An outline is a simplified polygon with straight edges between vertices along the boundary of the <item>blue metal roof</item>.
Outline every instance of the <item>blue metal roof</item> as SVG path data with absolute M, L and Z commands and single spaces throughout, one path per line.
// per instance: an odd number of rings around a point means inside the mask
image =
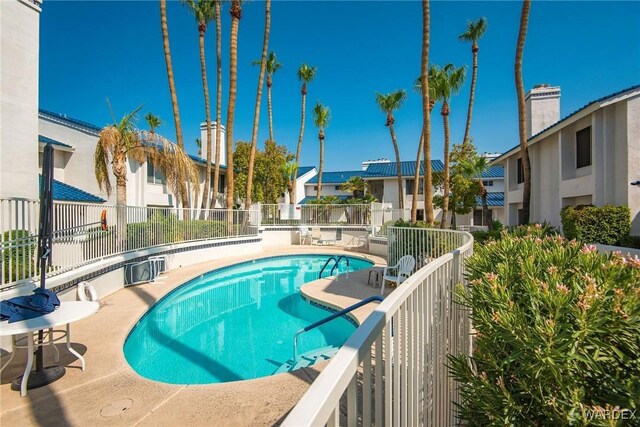
M 397 177 L 396 161 L 393 161 L 388 163 L 371 163 L 363 174 L 363 178 L 390 177 Z M 400 161 L 401 169 L 401 176 L 415 176 L 416 161 Z M 444 163 L 440 160 L 432 160 L 431 163 L 433 172 L 439 172 L 444 171 Z M 419 175 L 423 176 L 424 162 L 421 160 L 420 165 Z
M 299 203 L 300 205 L 304 205 L 311 201 L 317 200 L 316 196 L 307 196 L 300 202 Z M 339 195 L 337 196 L 329 196 L 332 197 L 336 197 L 341 200 L 341 201 L 346 200 L 352 197 L 351 195 Z M 327 197 L 325 196 L 321 196 L 321 199 L 325 199 Z
M 102 128 L 90 123 L 69 117 L 65 114 L 48 111 L 44 109 L 40 108 L 39 113 L 53 117 L 60 120 L 65 121 L 70 124 L 81 126 L 94 131 L 98 132 L 102 130 Z
M 327 172 L 323 172 L 322 177 L 322 184 L 339 184 L 347 182 L 351 177 L 358 176 L 363 176 L 363 170 L 356 170 L 354 171 L 343 171 Z M 317 184 L 318 182 L 319 175 L 316 175 L 309 180 L 306 184 Z
M 206 159 L 204 159 L 195 155 L 189 154 L 187 155 L 194 161 L 198 163 L 206 165 L 207 164 Z M 227 169 L 225 165 L 220 165 L 220 169 L 225 170 Z M 215 166 L 215 164 L 213 161 L 210 165 Z
M 315 166 L 302 166 L 304 167 L 299 167 L 297 170 L 297 174 L 296 178 L 298 178 L 307 173 L 315 168 Z
M 105 203 L 106 200 L 80 189 L 54 179 L 53 188 L 53 199 L 55 200 L 79 202 L 90 203 Z M 42 176 L 39 174 L 39 187 L 42 188 Z
M 42 135 L 38 135 L 38 141 L 44 143 L 44 144 L 51 143 L 51 144 L 68 148 L 73 148 L 72 146 L 53 139 L 47 137 Z
M 487 192 L 487 207 L 500 207 L 504 206 L 504 192 Z M 480 196 L 476 196 L 476 206 L 482 206 L 482 200 Z
M 490 178 L 504 178 L 504 167 L 501 165 L 494 165 L 496 166 L 491 166 L 486 170 L 482 173 L 481 177 L 485 179 Z
M 599 98 L 590 102 L 586 104 L 582 107 L 574 111 L 550 126 L 533 135 L 527 139 L 528 143 L 539 135 L 569 119 L 582 111 L 595 104 L 600 103 L 630 91 L 640 89 L 640 84 L 638 84 L 613 93 Z M 519 148 L 519 144 L 505 151 L 502 155 L 492 161 L 500 159 L 506 154 L 514 150 Z

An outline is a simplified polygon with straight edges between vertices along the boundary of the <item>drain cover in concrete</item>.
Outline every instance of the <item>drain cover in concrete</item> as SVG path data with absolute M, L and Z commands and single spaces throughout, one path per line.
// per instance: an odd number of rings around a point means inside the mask
M 111 417 L 119 415 L 123 413 L 130 408 L 133 402 L 131 399 L 125 398 L 108 404 L 100 410 L 103 417 Z

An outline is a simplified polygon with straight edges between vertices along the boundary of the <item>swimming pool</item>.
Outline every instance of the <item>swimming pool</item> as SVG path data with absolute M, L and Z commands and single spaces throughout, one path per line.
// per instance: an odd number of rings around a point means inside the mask
M 298 290 L 303 284 L 317 279 L 320 271 L 331 255 L 314 255 L 272 257 L 238 264 L 209 272 L 180 286 L 156 303 L 136 324 L 125 341 L 124 354 L 127 361 L 138 374 L 149 379 L 174 384 L 207 384 L 256 378 L 271 375 L 293 357 L 293 337 L 296 331 L 327 316 L 330 312 L 304 301 Z M 299 340 L 297 351 L 301 354 L 328 347 L 337 347 L 343 344 L 356 328 L 353 323 L 344 318 L 339 318 L 304 334 Z M 349 272 L 371 267 L 374 263 L 361 258 L 349 257 Z M 346 266 L 342 260 L 339 271 L 346 272 Z

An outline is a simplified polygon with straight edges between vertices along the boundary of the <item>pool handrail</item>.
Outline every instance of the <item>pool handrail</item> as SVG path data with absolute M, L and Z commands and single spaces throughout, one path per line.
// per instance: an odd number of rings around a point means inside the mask
M 297 341 L 299 336 L 303 333 L 307 332 L 348 313 L 362 306 L 374 301 L 382 302 L 385 298 L 380 295 L 373 295 L 358 302 L 350 306 L 332 314 L 297 331 L 294 337 L 293 343 L 294 351 L 293 363 L 295 364 L 298 358 L 297 355 Z
M 348 276 L 349 269 L 350 265 L 350 262 L 348 257 L 344 255 L 342 255 L 338 257 L 334 266 L 331 271 L 330 275 L 333 276 L 335 269 L 336 271 L 338 267 L 341 260 L 344 259 L 346 260 L 347 268 L 347 278 Z
M 318 278 L 319 279 L 323 278 L 322 277 L 322 274 L 328 265 L 331 260 L 334 260 L 336 263 L 337 265 L 337 261 L 335 256 L 330 256 L 332 257 L 329 257 L 320 271 Z

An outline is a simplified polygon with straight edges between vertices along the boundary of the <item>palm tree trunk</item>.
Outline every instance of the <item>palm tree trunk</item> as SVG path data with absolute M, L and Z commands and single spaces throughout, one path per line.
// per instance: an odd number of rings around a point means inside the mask
M 467 144 L 469 139 L 470 128 L 472 119 L 472 114 L 475 92 L 476 83 L 477 77 L 477 71 L 478 65 L 477 61 L 478 51 L 478 47 L 475 42 L 472 47 L 473 60 L 472 71 L 472 76 L 468 109 L 467 118 L 464 136 L 463 140 L 463 144 Z
M 390 133 L 394 149 L 396 161 L 397 176 L 398 184 L 398 205 L 400 210 L 404 209 L 404 197 L 402 185 L 402 173 L 401 169 L 399 148 L 397 144 L 397 141 L 393 125 L 393 123 L 390 123 L 389 126 Z
M 456 230 L 457 228 L 457 224 L 455 208 L 456 204 L 455 195 L 453 195 L 451 199 L 452 203 L 452 204 L 454 207 L 451 211 L 451 229 Z
M 116 212 L 117 230 L 116 234 L 117 246 L 120 251 L 124 251 L 127 250 L 127 245 L 126 238 L 127 232 L 126 197 L 126 160 L 118 159 L 114 158 L 112 167 L 116 180 Z
M 425 222 L 428 224 L 432 224 L 434 220 L 433 206 L 431 151 L 431 122 L 429 106 L 429 91 L 428 72 L 430 20 L 430 5 L 429 0 L 422 0 L 423 30 L 422 55 L 421 61 L 422 95 L 423 127 L 424 170 L 423 183 Z
M 205 45 L 204 41 L 205 32 L 201 30 L 199 33 L 199 39 L 200 57 L 202 80 L 204 96 L 206 120 L 207 147 L 206 160 L 207 162 L 205 175 L 203 197 L 202 195 L 201 212 L 200 217 L 204 220 L 204 210 L 210 204 L 208 199 L 210 192 L 211 164 L 212 150 L 212 136 L 211 121 L 210 104 L 205 57 Z
M 270 19 L 271 21 L 270 10 L 271 0 L 265 0 L 265 27 L 263 41 L 263 46 L 259 77 L 255 107 L 254 112 L 254 118 L 252 134 L 252 140 L 249 159 L 245 204 L 244 206 L 245 210 L 249 210 L 251 203 L 252 183 L 254 171 L 255 158 L 257 145 L 257 139 L 262 91 L 264 80 L 270 28 Z
M 322 178 L 323 169 L 324 161 L 324 137 L 321 129 L 320 138 L 319 136 L 320 148 L 320 153 L 319 166 L 318 179 L 317 194 L 316 196 L 317 200 L 321 200 Z
M 162 30 L 163 45 L 170 93 L 174 117 L 174 121 L 176 132 L 176 140 L 177 144 L 180 148 L 184 148 L 184 142 L 182 133 L 180 116 L 173 72 L 169 40 L 166 7 L 166 0 L 160 0 L 161 32 Z M 182 179 L 181 201 L 183 208 L 189 208 L 189 203 L 186 188 L 185 179 Z
M 234 182 L 233 149 L 233 129 L 235 114 L 235 109 L 237 90 L 237 52 L 238 38 L 239 22 L 241 15 L 241 5 L 238 0 L 234 0 L 230 11 L 232 18 L 230 38 L 230 65 L 229 92 L 226 129 L 227 133 L 226 139 L 227 175 L 227 192 L 226 203 L 229 210 L 233 209 L 234 203 Z M 232 218 L 227 220 L 231 222 Z
M 269 77 L 268 76 L 267 93 L 268 106 L 269 126 L 269 139 L 274 142 L 273 129 L 272 108 L 272 100 L 271 85 Z
M 521 12 L 519 32 L 516 51 L 515 62 L 515 81 L 518 104 L 518 112 L 519 134 L 521 158 L 524 173 L 523 198 L 522 206 L 523 210 L 522 222 L 525 224 L 529 223 L 530 216 L 531 178 L 530 164 L 527 144 L 526 125 L 526 114 L 525 95 L 522 77 L 522 65 L 523 53 L 527 30 L 531 0 L 524 0 Z
M 221 142 L 221 125 L 222 95 L 222 69 L 221 58 L 222 54 L 221 31 L 222 26 L 220 13 L 221 13 L 220 0 L 214 0 L 215 13 L 216 17 L 216 54 L 217 76 L 216 109 L 216 142 L 215 159 L 212 196 L 210 207 L 211 209 L 215 208 L 216 202 L 218 197 L 220 168 L 220 160 L 221 152 L 220 148 Z
M 416 166 L 414 176 L 414 185 L 412 198 L 411 217 L 411 222 L 416 224 L 417 220 L 417 202 L 419 191 L 419 181 L 420 177 L 419 173 L 420 169 L 420 162 L 423 148 L 424 140 L 424 135 L 421 131 L 421 135 L 418 149 L 416 157 Z
M 448 212 L 449 203 L 450 187 L 449 177 L 450 173 L 449 157 L 450 133 L 449 119 L 448 114 L 443 114 L 443 121 L 445 137 L 444 148 L 444 186 L 443 203 L 442 216 L 440 224 L 440 228 L 446 228 L 446 220 Z M 443 110 L 448 109 L 447 102 L 443 100 Z
M 297 167 L 299 167 L 300 163 L 301 148 L 302 144 L 304 131 L 305 121 L 306 97 L 306 83 L 303 83 L 302 88 L 302 93 L 301 116 L 301 123 L 299 137 L 296 152 L 296 171 L 294 171 L 294 199 L 290 200 L 290 204 L 295 204 L 295 199 L 298 196 L 295 194 L 297 187 Z

